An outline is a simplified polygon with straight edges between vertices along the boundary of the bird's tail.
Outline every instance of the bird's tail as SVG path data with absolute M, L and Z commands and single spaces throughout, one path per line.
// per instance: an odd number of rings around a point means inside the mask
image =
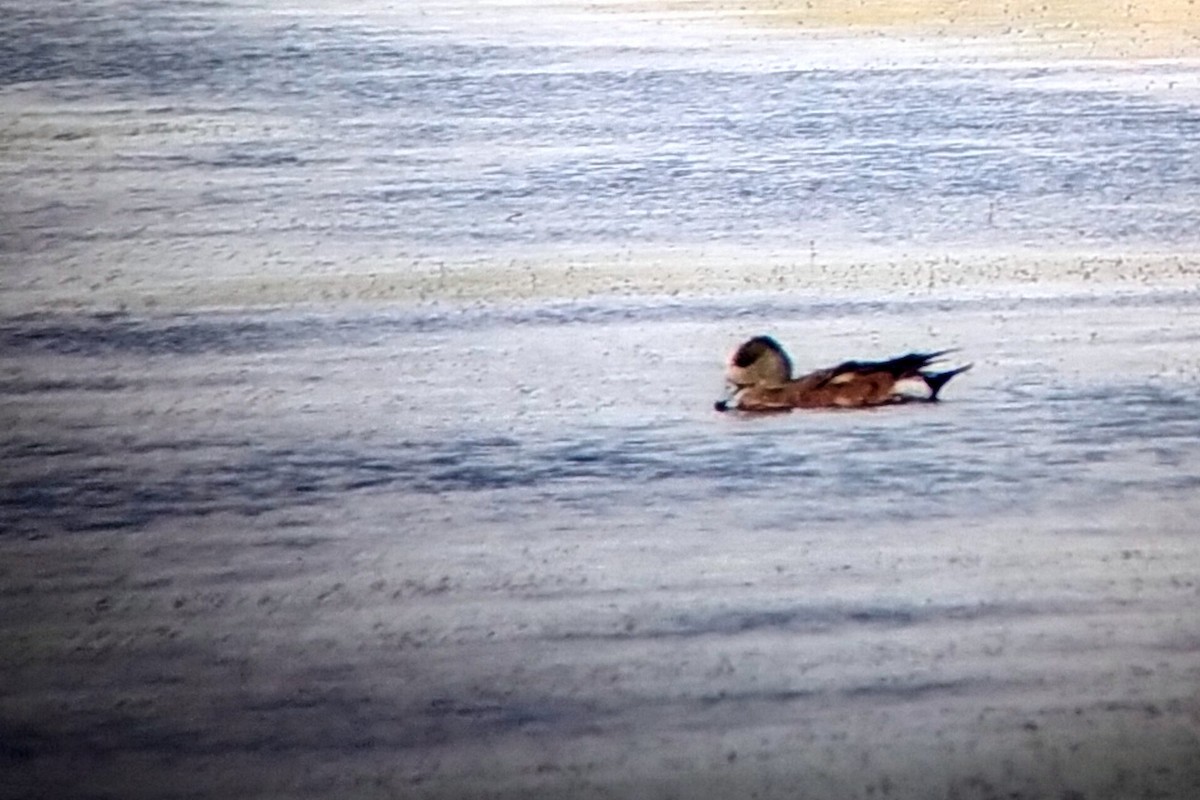
M 929 401 L 933 402 L 938 400 L 941 389 L 955 376 L 972 368 L 973 364 L 969 364 L 955 369 L 934 373 L 919 373 L 928 387 L 930 391 Z

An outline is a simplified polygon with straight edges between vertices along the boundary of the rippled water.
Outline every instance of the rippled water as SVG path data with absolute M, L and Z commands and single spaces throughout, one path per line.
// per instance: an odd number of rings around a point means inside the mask
M 1002 62 L 966 47 L 941 52 L 893 43 L 862 47 L 849 42 L 671 32 L 667 26 L 635 25 L 603 14 L 519 16 L 504 35 L 493 35 L 441 9 L 305 11 L 249 4 L 115 3 L 55 5 L 10 3 L 0 59 L 0 88 L 18 113 L 6 120 L 4 259 L 18 276 L 46 283 L 67 273 L 98 281 L 108 268 L 162 279 L 257 271 L 290 275 L 472 257 L 499 265 L 524 252 L 569 247 L 605 253 L 640 244 L 747 245 L 824 252 L 884 244 L 894 255 L 986 247 L 1169 249 L 1185 252 L 1199 243 L 1193 212 L 1200 200 L 1200 114 L 1195 69 L 1186 63 Z M 484 5 L 481 26 L 500 12 Z
M 635 302 L 430 315 L 425 313 L 206 315 L 149 320 L 122 316 L 14 321 L 0 327 L 10 376 L 0 386 L 21 420 L 6 441 L 5 517 L 17 532 L 119 528 L 225 512 L 253 516 L 278 507 L 344 502 L 355 493 L 427 494 L 489 493 L 497 513 L 521 516 L 531 502 L 599 512 L 652 504 L 689 517 L 688 503 L 756 503 L 746 524 L 771 526 L 799 516 L 810 522 L 883 522 L 1035 510 L 1057 501 L 1081 506 L 1123 498 L 1186 495 L 1200 485 L 1200 464 L 1194 456 L 1197 331 L 1191 292 L 1125 296 L 940 302 L 936 313 L 920 302 L 809 303 L 709 301 L 657 306 Z M 798 346 L 850 356 L 837 329 L 859 329 L 859 350 L 911 315 L 935 314 L 940 342 L 963 343 L 981 366 L 950 389 L 951 402 L 938 406 L 744 420 L 713 415 L 710 402 L 720 395 L 720 359 L 736 330 L 757 330 L 762 320 L 806 320 L 792 336 Z M 1051 320 L 1066 309 L 1088 332 L 1100 375 L 1072 376 L 1080 344 L 1058 339 Z M 1016 338 L 1011 315 L 1043 333 Z
M 1200 489 L 1200 306 L 1190 254 L 1200 242 L 1200 70 L 1191 62 L 1030 62 L 971 45 L 819 38 L 659 23 L 565 3 L 288 4 L 7 2 L 0 34 L 0 464 L 0 793 L 70 797 L 790 797 L 845 798 L 1194 796 L 1197 774 L 1196 498 Z M 949 385 L 940 404 L 757 417 L 715 413 L 725 355 L 747 335 L 774 333 L 802 368 L 946 347 L 976 367 Z M 418 272 L 436 276 L 417 291 L 384 290 Z M 1042 273 L 1047 252 L 1070 268 Z M 535 256 L 555 269 L 513 269 Z

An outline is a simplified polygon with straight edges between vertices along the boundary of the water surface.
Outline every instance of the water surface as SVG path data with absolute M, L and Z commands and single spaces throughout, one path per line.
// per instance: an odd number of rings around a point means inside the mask
M 1196 287 L 1197 68 L 1188 62 L 1031 62 L 970 45 L 800 37 L 661 23 L 562 4 L 553 7 L 445 1 L 391 10 L 370 4 L 8 2 L 1 42 L 0 205 L 0 597 L 0 795 L 71 797 L 796 797 L 1141 797 L 1193 797 L 1200 791 L 1200 631 L 1197 627 L 1200 333 Z M 715 413 L 725 355 L 748 335 L 774 333 L 803 368 L 947 347 L 976 367 L 947 386 L 942 404 L 753 417 Z
M 16 2 L 8 11 L 0 79 L 10 112 L 5 134 L 5 286 L 43 289 L 74 279 L 76 289 L 254 276 L 393 271 L 472 261 L 499 267 L 534 253 L 611 254 L 641 247 L 751 247 L 760 252 L 794 252 L 806 267 L 822 255 L 885 246 L 890 258 L 1028 249 L 1111 254 L 1194 251 L 1200 163 L 1193 145 L 1200 133 L 1195 67 L 1187 62 L 1038 62 L 990 58 L 986 46 L 939 50 L 904 42 L 856 43 L 633 24 L 613 14 L 481 10 L 508 26 L 485 31 L 438 5 L 390 14 L 236 4 L 57 4 L 54 13 Z

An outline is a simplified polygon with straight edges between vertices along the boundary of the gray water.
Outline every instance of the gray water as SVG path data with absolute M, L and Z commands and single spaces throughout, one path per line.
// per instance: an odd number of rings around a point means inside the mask
M 643 243 L 839 249 L 884 244 L 894 252 L 953 252 L 954 248 L 1194 248 L 1199 241 L 1194 212 L 1200 200 L 1200 115 L 1193 67 L 1178 63 L 1144 63 L 1135 70 L 1101 62 L 995 61 L 980 44 L 978 54 L 782 39 L 685 37 L 584 16 L 528 30 L 538 15 L 514 16 L 506 32 L 459 31 L 436 15 L 400 10 L 380 20 L 343 13 L 261 12 L 252 5 L 173 3 L 9 3 L 0 51 L 0 86 L 8 98 L 4 258 L 19 273 L 44 260 L 70 264 L 99 248 L 132 241 L 159 257 L 153 270 L 226 270 L 240 259 L 309 258 L 289 266 L 296 273 L 333 259 L 343 270 L 365 252 L 399 262 L 476 255 L 500 263 L 525 249 L 568 246 L 613 250 Z M 20 111 L 27 97 L 55 105 L 64 118 L 48 121 Z
M 1200 366 L 1194 292 L 929 302 L 617 301 L 434 314 L 408 311 L 41 317 L 1 325 L 4 412 L 0 640 L 6 655 L 0 754 L 7 796 L 112 797 L 332 796 L 425 797 L 792 797 L 799 780 L 814 798 L 962 796 L 1189 797 L 1200 784 L 1194 693 L 1200 679 L 1196 621 L 1197 399 Z M 806 364 L 905 347 L 915 324 L 929 345 L 958 344 L 977 364 L 932 405 L 752 418 L 714 412 L 723 352 L 766 321 Z
M 0 385 L 20 421 L 4 440 L 6 527 L 15 534 L 125 529 L 225 512 L 252 517 L 280 507 L 342 503 L 352 493 L 400 492 L 446 497 L 486 492 L 497 514 L 523 514 L 530 503 L 598 513 L 651 503 L 683 513 L 691 501 L 762 500 L 745 524 L 755 527 L 798 517 L 813 523 L 911 521 L 1038 509 L 1053 502 L 1081 505 L 1191 496 L 1200 485 L 1200 463 L 1195 454 L 1197 329 L 1194 292 L 1108 298 L 1081 296 L 1014 301 L 785 303 L 778 301 L 609 302 L 439 315 L 408 313 L 197 315 L 151 320 L 124 316 L 9 321 L 0 330 L 8 376 Z M 943 406 L 738 422 L 715 418 L 710 403 L 721 395 L 720 366 L 724 331 L 757 330 L 764 320 L 805 320 L 792 339 L 814 345 L 823 326 L 868 327 L 864 340 L 879 338 L 880 321 L 932 316 L 945 328 L 937 343 L 1012 336 L 967 348 L 988 362 L 947 393 L 963 395 Z M 1047 320 L 1067 312 L 1104 337 L 1084 350 L 1101 374 L 1072 379 L 1078 344 L 1058 342 Z M 1147 328 L 1119 326 L 1121 317 L 1155 320 Z M 187 413 L 175 412 L 187 392 L 197 393 Z M 1103 372 L 1132 359 L 1137 371 Z M 777 496 L 785 484 L 804 489 Z
M 0 797 L 1194 797 L 1200 790 L 1200 630 L 1196 623 L 1200 299 L 1187 253 L 1198 244 L 1197 65 L 1006 60 L 982 49 L 679 28 L 593 12 L 437 2 L 403 8 L 195 3 L 8 3 L 0 7 L 1 122 L 0 323 Z M 758 417 L 715 413 L 725 355 L 747 335 L 774 333 L 801 367 L 955 347 L 954 363 L 975 362 L 934 404 Z M 666 272 L 650 293 L 639 246 L 715 266 L 721 287 Z M 567 272 L 511 270 L 529 257 L 613 267 L 614 292 L 585 293 Z M 433 269 L 421 298 L 350 291 Z M 951 276 L 940 288 L 907 278 L 905 254 Z M 977 253 L 1004 253 L 1017 267 L 994 278 Z M 489 275 L 472 304 L 455 299 L 474 275 Z M 509 281 L 550 281 L 517 303 Z M 1050 251 L 1069 268 L 1043 275 L 1035 256 Z

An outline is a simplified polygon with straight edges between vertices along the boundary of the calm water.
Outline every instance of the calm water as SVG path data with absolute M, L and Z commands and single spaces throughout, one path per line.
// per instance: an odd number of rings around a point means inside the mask
M 1193 797 L 1200 788 L 1197 501 L 1200 484 L 1200 298 L 1183 262 L 1121 259 L 1200 246 L 1200 70 L 1194 64 L 1006 62 L 974 49 L 828 40 L 643 24 L 627 17 L 449 1 L 406 6 L 0 1 L 0 420 L 0 797 L 751 797 L 812 798 Z M 777 335 L 800 368 L 951 346 L 976 367 L 946 388 L 944 404 L 750 418 L 714 413 L 726 353 L 760 331 Z M 929 291 L 902 273 L 838 286 L 823 257 L 837 251 L 933 259 L 942 271 L 975 270 L 971 291 Z M 584 296 L 567 277 L 518 303 L 503 289 L 512 264 L 532 256 L 616 264 L 615 293 Z M 1029 272 L 1015 288 L 964 255 L 995 252 L 1107 259 L 1109 283 Z M 723 287 L 633 282 L 640 246 L 717 263 Z M 444 269 L 446 296 L 370 301 L 339 288 Z M 477 304 L 448 302 L 470 279 L 467 263 L 492 275 Z M 771 292 L 758 260 L 789 268 Z
M 277 508 L 344 503 L 353 495 L 486 495 L 499 515 L 525 516 L 530 506 L 558 506 L 564 514 L 635 508 L 697 523 L 711 504 L 754 502 L 745 525 L 772 525 L 800 516 L 813 523 L 906 521 L 1043 509 L 1053 504 L 1148 503 L 1190 496 L 1200 484 L 1194 429 L 1200 343 L 1193 292 L 1106 297 L 1058 296 L 1041 300 L 853 302 L 691 301 L 668 304 L 611 301 L 451 314 L 405 313 L 206 315 L 149 320 L 122 316 L 11 321 L 0 326 L 7 376 L 0 385 L 16 424 L 5 439 L 4 515 L 11 530 L 26 533 L 132 528 L 229 511 L 249 518 Z M 958 343 L 981 365 L 951 389 L 943 406 L 744 420 L 712 413 L 711 401 L 721 395 L 721 358 L 741 332 L 770 325 L 807 360 L 863 352 L 882 355 L 893 330 L 912 341 L 909 319 L 936 320 L 935 344 Z

